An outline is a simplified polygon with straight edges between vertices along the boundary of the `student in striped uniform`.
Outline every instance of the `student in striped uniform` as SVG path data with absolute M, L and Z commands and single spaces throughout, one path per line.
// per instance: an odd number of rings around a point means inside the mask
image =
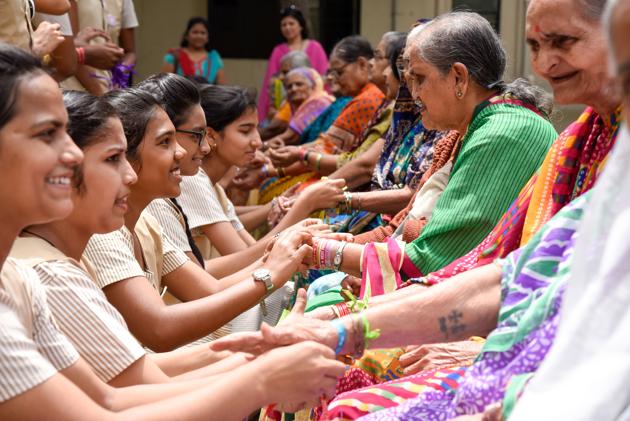
M 0 209 L 1 230 L 0 263 L 3 269 L 0 288 L 0 419 L 166 419 L 206 419 L 211 416 L 222 418 L 243 418 L 253 410 L 267 403 L 275 401 L 291 404 L 317 401 L 322 393 L 331 393 L 336 379 L 344 367 L 334 360 L 330 351 L 315 344 L 273 352 L 235 369 L 231 374 L 215 378 L 158 385 L 145 385 L 116 389 L 101 381 L 58 330 L 47 305 L 45 293 L 33 270 L 14 260 L 5 259 L 17 234 L 26 227 L 65 217 L 72 211 L 73 174 L 82 160 L 82 154 L 66 132 L 67 115 L 56 82 L 42 70 L 40 63 L 26 52 L 0 43 L 0 148 L 0 165 L 5 172 L 0 183 L 0 201 L 11 204 Z M 318 368 L 309 370 L 300 369 L 296 364 L 309 363 Z
M 146 209 L 156 218 L 167 233 L 167 238 L 182 245 L 186 242 L 191 260 L 198 262 L 213 276 L 222 278 L 256 265 L 276 233 L 283 229 L 307 226 L 312 231 L 328 227 L 316 220 L 308 219 L 309 214 L 316 209 L 309 204 L 322 203 L 322 195 L 329 194 L 341 197 L 340 188 L 344 181 L 323 183 L 308 190 L 280 226 L 260 241 L 254 242 L 235 213 L 234 207 L 219 184 L 213 183 L 204 171 L 198 167 L 208 150 L 191 143 L 191 127 L 200 134 L 206 128 L 222 133 L 221 150 L 213 142 L 212 165 L 217 168 L 217 160 L 229 166 L 236 161 L 241 162 L 250 158 L 248 152 L 256 149 L 260 143 L 257 131 L 252 129 L 245 136 L 242 125 L 245 121 L 255 119 L 254 100 L 244 89 L 236 87 L 219 87 L 203 88 L 204 110 L 200 108 L 197 87 L 187 80 L 174 74 L 160 74 L 147 79 L 137 87 L 141 90 L 149 92 L 162 104 L 178 131 L 178 141 L 189 153 L 181 162 L 182 179 L 181 188 L 182 194 L 175 199 L 159 199 L 152 202 Z M 263 303 L 240 315 L 229 324 L 232 331 L 257 330 L 263 321 L 275 325 L 293 293 L 291 284 L 283 287 L 266 298 Z M 263 220 L 270 209 L 262 209 Z M 207 138 L 199 139 L 202 145 L 207 145 Z M 334 198 L 330 205 L 334 205 L 338 199 Z M 204 111 L 209 120 L 203 119 Z M 246 247 L 245 239 L 251 247 Z
M 261 143 L 257 129 L 258 123 L 254 99 L 244 88 L 223 86 L 205 86 L 200 89 L 202 107 L 205 114 L 211 151 L 204 159 L 201 170 L 194 177 L 185 177 L 181 184 L 182 193 L 178 200 L 187 216 L 195 240 L 205 258 L 207 270 L 217 278 L 238 270 L 260 257 L 275 234 L 305 220 L 313 212 L 324 207 L 333 207 L 344 198 L 341 188 L 346 183 L 342 180 L 331 180 L 317 184 L 303 193 L 304 198 L 299 198 L 278 225 L 259 241 L 254 240 L 244 227 L 255 228 L 264 222 L 272 209 L 271 205 L 247 207 L 246 212 L 238 216 L 218 181 L 234 167 L 242 167 L 252 160 Z
M 160 103 L 175 126 L 178 144 L 187 152 L 180 162 L 181 175 L 188 179 L 196 179 L 202 160 L 210 151 L 206 134 L 206 121 L 200 103 L 199 90 L 193 82 L 181 76 L 171 73 L 163 73 L 153 76 L 138 85 L 138 89 L 148 92 Z M 191 261 L 199 264 L 203 268 L 207 268 L 204 259 L 209 253 L 200 251 L 195 242 L 189 227 L 188 218 L 180 205 L 179 198 L 161 198 L 152 201 L 145 210 L 158 221 L 167 239 L 187 254 Z M 207 336 L 195 342 L 206 342 L 228 333 L 236 326 L 241 330 L 257 330 L 263 320 L 270 324 L 276 324 L 293 291 L 291 283 L 280 288 L 264 299 L 264 304 L 258 305 L 237 316 L 236 319 Z M 196 195 L 205 198 L 206 209 L 202 207 L 191 214 L 195 223 L 199 214 L 211 214 L 221 219 L 224 215 L 220 206 L 229 202 L 230 218 L 236 229 L 244 229 L 222 189 L 212 189 L 210 183 L 206 182 L 197 187 Z M 218 277 L 224 277 L 248 267 L 251 271 L 261 264 L 259 260 L 264 250 L 262 247 L 258 254 L 249 253 L 252 259 L 238 258 L 238 266 L 225 268 L 225 262 L 208 262 L 208 272 L 205 276 L 210 283 L 212 279 L 210 274 L 218 268 L 222 269 Z M 181 302 L 168 293 L 164 298 L 167 303 Z M 191 286 L 190 282 L 181 282 L 182 287 Z M 223 199 L 219 205 L 219 196 Z M 205 251 L 209 247 L 201 247 Z M 197 293 L 192 289 L 191 294 Z M 199 276 L 204 276 L 200 271 Z
M 104 291 L 109 301 L 121 312 L 131 331 L 144 345 L 155 351 L 168 351 L 191 342 L 209 334 L 258 302 L 270 292 L 279 288 L 297 271 L 308 246 L 302 243 L 310 238 L 310 234 L 296 230 L 281 235 L 267 256 L 246 268 L 219 281 L 187 258 L 183 252 L 177 249 L 165 238 L 157 221 L 144 210 L 151 201 L 164 197 L 178 197 L 180 189 L 182 163 L 186 161 L 185 150 L 178 145 L 175 128 L 167 114 L 152 95 L 136 88 L 109 93 L 106 100 L 116 108 L 121 119 L 128 143 L 127 156 L 138 175 L 138 181 L 131 186 L 126 204 L 125 225 L 119 230 L 106 234 L 97 234 L 91 237 L 83 256 L 94 269 L 95 281 Z M 160 297 L 165 288 L 183 303 L 167 306 Z M 254 278 L 252 274 L 255 268 L 265 268 L 266 279 Z
M 194 176 L 199 170 L 202 160 L 210 151 L 206 133 L 206 120 L 200 104 L 199 90 L 193 82 L 181 76 L 171 73 L 162 73 L 153 76 L 141 83 L 138 88 L 147 92 L 156 98 L 168 115 L 175 127 L 177 142 L 187 152 L 180 162 L 180 172 L 183 177 Z M 190 233 L 189 222 L 181 207 L 177 198 L 160 198 L 152 201 L 145 210 L 156 218 L 163 230 L 166 238 L 180 250 L 186 253 L 189 259 L 202 267 L 206 267 L 203 258 Z
M 69 117 L 68 132 L 84 153 L 84 161 L 73 198 L 74 208 L 69 217 L 45 224 L 29 226 L 15 242 L 11 251 L 11 257 L 25 259 L 35 270 L 46 290 L 49 305 L 59 326 L 83 358 L 103 381 L 118 385 L 163 382 L 168 380 L 170 375 L 179 375 L 215 362 L 222 356 L 209 350 L 207 345 L 163 354 L 147 354 L 130 332 L 121 314 L 108 301 L 102 290 L 95 284 L 87 268 L 79 262 L 85 246 L 93 233 L 106 233 L 120 228 L 124 223 L 125 198 L 129 192 L 129 185 L 136 181 L 136 176 L 124 157 L 126 146 L 122 126 L 113 108 L 102 99 L 77 91 L 68 91 L 63 95 Z M 203 376 L 217 371 L 217 366 L 185 376 Z M 235 364 L 243 363 L 241 358 L 232 359 Z

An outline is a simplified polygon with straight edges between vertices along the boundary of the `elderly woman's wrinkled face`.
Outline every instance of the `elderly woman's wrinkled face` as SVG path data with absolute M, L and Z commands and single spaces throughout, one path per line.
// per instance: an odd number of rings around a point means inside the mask
M 298 73 L 294 73 L 287 76 L 284 82 L 284 85 L 287 92 L 287 99 L 294 107 L 298 107 L 305 101 L 306 101 L 313 91 L 312 83 L 304 76 Z
M 449 73 L 444 75 L 435 67 L 422 59 L 419 54 L 418 47 L 413 45 L 405 50 L 404 57 L 406 63 L 406 79 L 413 98 L 420 106 L 423 124 L 426 128 L 434 130 L 448 130 L 457 128 L 458 116 L 460 112 L 455 95 L 455 84 L 454 77 Z
M 342 95 L 340 87 L 336 80 L 336 77 L 329 71 L 327 71 L 324 78 L 324 81 L 330 93 L 337 97 Z
M 280 65 L 280 69 L 277 76 L 280 81 L 283 82 L 286 77 L 286 75 L 293 69 L 291 61 L 287 59 L 288 60 L 281 61 Z
M 387 47 L 387 43 L 383 37 L 374 51 L 374 57 L 369 60 L 369 69 L 370 81 L 373 83 L 383 91 L 386 92 L 386 84 L 384 72 L 389 64 L 389 60 L 386 54 Z
M 617 76 L 623 99 L 623 118 L 625 122 L 630 122 L 630 44 L 628 41 L 630 38 L 630 1 L 622 1 L 617 7 L 613 15 L 611 23 L 612 48 L 614 55 L 614 71 Z
M 590 21 L 583 16 L 575 2 L 568 0 L 532 0 L 527 13 L 526 34 L 531 53 L 532 64 L 535 71 L 549 82 L 553 90 L 555 101 L 561 104 L 579 103 L 592 104 L 600 98 L 608 86 L 610 80 L 607 74 L 607 55 L 605 39 L 601 24 L 597 21 Z
M 392 100 L 396 99 L 400 85 L 399 80 L 395 77 L 393 72 L 391 66 L 387 66 L 384 71 L 384 73 L 386 84 L 386 95 L 387 99 Z
M 369 81 L 368 64 L 368 60 L 364 57 L 359 57 L 357 61 L 350 63 L 343 60 L 336 55 L 333 54 L 329 63 L 329 73 L 334 77 L 336 82 L 339 86 L 340 91 L 343 95 L 350 96 L 354 96 L 358 94 Z

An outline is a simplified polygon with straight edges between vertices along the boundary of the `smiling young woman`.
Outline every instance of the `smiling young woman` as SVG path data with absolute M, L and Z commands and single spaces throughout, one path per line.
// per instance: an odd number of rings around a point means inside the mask
M 154 96 L 140 89 L 130 89 L 108 94 L 107 99 L 116 109 L 121 120 L 128 143 L 126 156 L 139 177 L 130 188 L 125 225 L 117 231 L 91 236 L 83 257 L 94 269 L 95 281 L 104 291 L 109 301 L 120 311 L 133 334 L 146 346 L 159 351 L 167 351 L 206 336 L 258 302 L 269 293 L 267 286 L 251 277 L 252 271 L 261 267 L 269 269 L 273 290 L 281 287 L 297 269 L 308 246 L 301 243 L 308 237 L 300 232 L 287 233 L 279 238 L 265 261 L 256 258 L 240 272 L 230 273 L 219 282 L 187 257 L 185 253 L 171 243 L 156 220 L 144 210 L 155 199 L 179 197 L 182 165 L 186 162 L 186 149 L 179 146 L 176 129 L 168 115 Z M 160 296 L 166 289 L 182 303 L 167 306 Z M 190 116 L 195 116 L 194 100 Z

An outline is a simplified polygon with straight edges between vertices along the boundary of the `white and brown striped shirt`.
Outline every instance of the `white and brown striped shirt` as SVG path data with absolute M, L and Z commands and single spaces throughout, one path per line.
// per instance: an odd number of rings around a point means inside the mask
M 108 382 L 117 376 L 145 354 L 144 349 L 129 331 L 123 317 L 108 301 L 102 290 L 98 288 L 88 274 L 82 269 L 68 261 L 57 260 L 39 263 L 34 268 L 46 289 L 49 306 L 61 330 L 75 347 L 81 356 L 104 382 Z
M 144 211 L 150 213 L 159 223 L 162 228 L 164 234 L 169 241 L 177 248 L 184 252 L 192 252 L 185 229 L 185 224 L 183 216 L 173 203 L 166 199 L 158 199 L 151 202 Z
M 196 228 L 220 222 L 231 222 L 234 228 L 239 231 L 244 228 L 237 216 L 233 205 L 226 195 L 222 187 L 218 185 L 214 185 L 205 172 L 201 168 L 196 175 L 184 177 L 180 185 L 181 189 L 181 194 L 177 199 L 188 219 L 190 229 L 193 230 Z
M 79 355 L 68 340 L 58 329 L 47 305 L 44 287 L 40 284 L 36 273 L 29 267 L 9 257 L 2 268 L 0 292 L 0 403 L 9 400 L 37 386 L 56 374 L 77 362 Z
M 135 231 L 140 241 L 146 266 L 142 268 L 135 256 L 133 235 L 125 226 L 114 232 L 101 235 L 93 235 L 86 248 L 83 257 L 94 270 L 95 282 L 101 288 L 120 281 L 134 277 L 146 277 L 158 291 L 162 293 L 161 278 L 189 261 L 188 257 L 165 237 L 159 224 L 149 213 L 143 212 L 135 227 Z

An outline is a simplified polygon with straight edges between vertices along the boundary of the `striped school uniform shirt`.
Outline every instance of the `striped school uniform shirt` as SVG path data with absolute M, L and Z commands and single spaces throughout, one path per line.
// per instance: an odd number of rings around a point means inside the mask
M 58 329 L 46 301 L 46 294 L 34 271 L 22 263 L 10 258 L 3 265 L 0 283 L 0 402 L 4 402 L 22 394 L 46 381 L 57 373 L 69 367 L 78 361 L 79 355 L 68 340 Z
M 165 237 L 159 224 L 148 212 L 143 212 L 140 217 L 135 227 L 135 232 L 139 239 L 146 266 L 142 268 L 134 253 L 134 242 L 132 233 L 124 226 L 120 229 L 111 233 L 93 235 L 88 243 L 82 259 L 94 270 L 94 280 L 101 289 L 114 283 L 134 277 L 144 277 L 148 279 L 156 290 L 161 294 L 163 289 L 161 283 L 162 277 L 170 273 L 189 261 L 188 257 Z
M 180 185 L 181 189 L 181 194 L 177 199 L 188 219 L 189 225 L 192 231 L 196 228 L 220 222 L 231 222 L 234 228 L 238 231 L 245 229 L 237 216 L 233 205 L 226 195 L 223 189 L 220 185 L 214 185 L 205 172 L 201 168 L 195 176 L 184 177 Z
M 193 238 L 204 259 L 209 260 L 222 255 L 216 250 L 200 228 L 220 222 L 230 222 L 236 231 L 244 229 L 234 210 L 234 206 L 228 198 L 221 186 L 213 184 L 205 172 L 201 168 L 195 176 L 184 177 L 180 185 L 181 193 L 177 200 L 187 217 Z
M 129 331 L 123 317 L 108 301 L 104 293 L 95 284 L 85 268 L 42 239 L 31 237 L 20 237 L 15 242 L 10 253 L 11 257 L 21 258 L 34 269 L 45 288 L 49 307 L 60 329 L 87 363 L 104 382 L 108 382 L 117 376 L 145 354 L 142 347 Z
M 174 204 L 167 199 L 157 199 L 150 203 L 144 211 L 147 212 L 157 220 L 162 229 L 165 236 L 175 247 L 184 252 L 192 252 L 185 229 L 185 222 L 181 213 Z

